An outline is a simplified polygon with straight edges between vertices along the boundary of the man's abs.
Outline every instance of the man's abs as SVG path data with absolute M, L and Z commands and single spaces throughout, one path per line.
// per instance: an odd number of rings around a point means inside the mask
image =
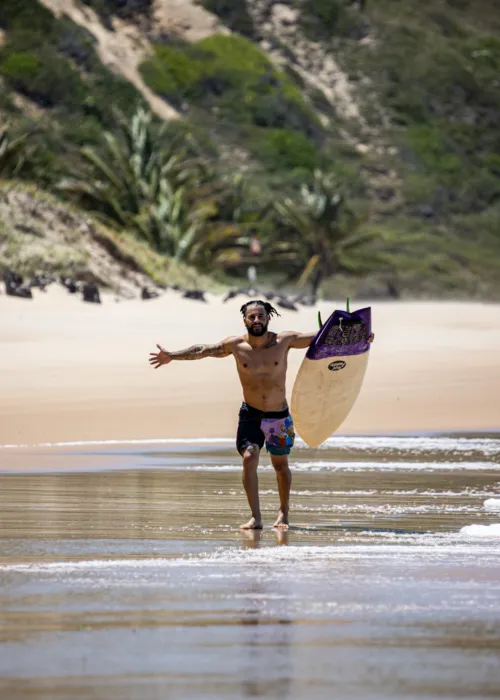
M 250 380 L 246 377 L 242 377 L 240 372 L 240 378 L 242 386 L 244 399 L 247 404 L 265 412 L 272 411 L 280 411 L 287 408 L 286 396 L 285 381 L 277 381 L 273 378 L 263 379 L 257 380 L 255 377 Z

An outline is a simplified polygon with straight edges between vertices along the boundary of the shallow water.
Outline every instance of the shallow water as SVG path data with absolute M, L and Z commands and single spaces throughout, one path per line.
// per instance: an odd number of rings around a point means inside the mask
M 0 449 L 0 697 L 5 698 L 303 698 L 500 698 L 500 435 L 468 437 L 334 438 L 318 451 L 300 447 L 293 452 L 292 527 L 287 534 L 270 529 L 279 501 L 274 475 L 264 455 L 260 487 L 266 529 L 261 533 L 240 533 L 237 526 L 249 516 L 232 441 L 47 445 L 34 448 Z

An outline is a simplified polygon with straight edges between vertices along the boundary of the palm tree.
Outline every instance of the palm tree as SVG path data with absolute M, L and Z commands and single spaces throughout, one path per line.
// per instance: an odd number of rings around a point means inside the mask
M 365 266 L 360 256 L 372 244 L 381 237 L 380 232 L 372 230 L 360 232 L 361 219 L 348 207 L 333 177 L 320 171 L 315 171 L 311 185 L 303 184 L 296 198 L 287 197 L 274 203 L 274 208 L 278 216 L 278 240 L 274 240 L 272 247 L 275 260 L 289 267 L 296 274 L 300 272 L 300 282 L 305 283 L 310 279 L 312 295 L 316 296 L 323 279 L 338 272 L 361 272 Z
M 60 183 L 59 187 L 77 198 L 81 204 L 100 216 L 110 226 L 134 231 L 160 252 L 205 269 L 232 266 L 234 259 L 239 260 L 248 249 L 252 228 L 266 213 L 249 201 L 244 180 L 241 176 L 222 176 L 203 156 L 192 134 L 166 122 L 159 125 L 149 112 L 140 107 L 129 123 L 119 120 L 119 134 L 104 132 L 102 150 L 86 146 L 81 150 L 85 163 L 80 172 Z
M 186 192 L 191 182 L 198 182 L 203 172 L 191 138 L 167 122 L 159 125 L 148 111 L 141 107 L 136 112 L 129 123 L 118 120 L 118 134 L 104 132 L 102 150 L 87 146 L 80 149 L 85 163 L 76 177 L 70 177 L 60 183 L 59 187 L 77 198 L 80 203 L 104 219 L 108 225 L 135 231 L 161 252 L 167 253 L 180 259 L 184 257 L 203 221 L 204 213 L 201 207 L 189 206 Z
M 271 205 L 263 205 L 253 199 L 249 192 L 246 180 L 240 173 L 215 180 L 205 188 L 204 194 L 199 194 L 207 216 L 205 223 L 204 235 L 199 237 L 193 248 L 192 261 L 201 267 L 219 267 L 225 269 L 246 267 L 255 261 L 250 252 L 251 241 L 255 234 L 261 231 Z

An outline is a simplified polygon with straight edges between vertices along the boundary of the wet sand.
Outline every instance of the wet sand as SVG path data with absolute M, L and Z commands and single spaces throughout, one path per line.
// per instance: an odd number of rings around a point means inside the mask
M 500 697 L 500 435 L 468 437 L 334 438 L 318 451 L 298 447 L 293 454 L 292 527 L 286 534 L 270 529 L 279 503 L 275 477 L 265 457 L 259 474 L 265 527 L 262 533 L 241 533 L 236 526 L 248 516 L 239 466 L 232 442 L 87 445 L 0 451 L 0 698 L 26 699 L 252 698 L 485 698 Z

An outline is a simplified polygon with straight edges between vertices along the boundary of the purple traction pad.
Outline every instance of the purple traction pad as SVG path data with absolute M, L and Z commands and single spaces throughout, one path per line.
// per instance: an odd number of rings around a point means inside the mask
M 311 360 L 323 359 L 329 357 L 358 355 L 368 351 L 370 346 L 367 340 L 371 333 L 371 308 L 367 307 L 350 313 L 337 310 L 330 316 L 319 331 L 306 353 L 306 357 Z

